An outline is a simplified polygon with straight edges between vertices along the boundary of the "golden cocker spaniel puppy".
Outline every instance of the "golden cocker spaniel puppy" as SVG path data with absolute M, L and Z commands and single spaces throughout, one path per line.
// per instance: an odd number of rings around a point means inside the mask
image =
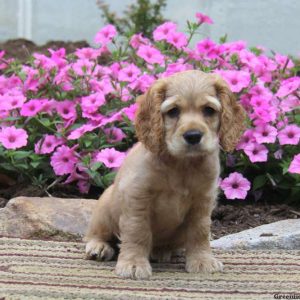
M 93 214 L 91 223 L 85 238 L 87 259 L 110 260 L 114 255 L 114 251 L 110 244 L 114 237 L 120 238 L 120 251 L 115 271 L 121 277 L 145 279 L 151 275 L 150 257 L 161 262 L 169 262 L 175 250 L 184 248 L 186 257 L 186 269 L 189 273 L 222 271 L 222 263 L 213 257 L 210 245 L 210 234 L 211 216 L 218 192 L 218 180 L 220 171 L 219 160 L 219 147 L 232 152 L 244 129 L 245 114 L 243 108 L 236 101 L 228 86 L 218 75 L 208 74 L 196 70 L 181 72 L 169 77 L 157 80 L 151 87 L 146 94 L 138 98 L 139 107 L 137 112 L 135 126 L 139 142 L 132 148 L 119 171 L 113 184 L 102 195 Z

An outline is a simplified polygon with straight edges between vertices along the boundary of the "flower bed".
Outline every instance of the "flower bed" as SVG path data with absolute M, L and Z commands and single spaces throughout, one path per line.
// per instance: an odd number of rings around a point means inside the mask
M 195 22 L 188 22 L 187 34 L 178 31 L 175 23 L 167 22 L 157 27 L 153 33 L 153 41 L 138 34 L 129 37 L 119 36 L 114 26 L 108 24 L 97 33 L 95 41 L 100 47 L 79 49 L 67 56 L 64 48 L 49 51 L 49 56 L 35 53 L 25 65 L 13 59 L 5 59 L 5 53 L 0 51 L 0 128 L 0 172 L 42 187 L 49 192 L 57 183 L 76 184 L 82 193 L 88 193 L 91 186 L 106 187 L 111 183 L 129 148 L 136 142 L 133 124 L 136 107 L 135 98 L 144 92 L 158 78 L 171 75 L 176 72 L 192 69 L 218 73 L 225 79 L 248 113 L 248 128 L 234 152 L 228 155 L 222 154 L 222 179 L 220 185 L 227 199 L 252 199 L 282 197 L 291 201 L 300 199 L 300 159 L 299 148 L 300 130 L 299 126 L 300 80 L 296 73 L 299 68 L 291 58 L 277 53 L 270 57 L 262 47 L 248 49 L 244 41 L 216 43 L 208 38 L 201 40 L 193 47 L 188 45 L 202 23 L 212 24 L 212 19 L 198 12 Z M 104 65 L 98 63 L 104 55 L 111 59 Z

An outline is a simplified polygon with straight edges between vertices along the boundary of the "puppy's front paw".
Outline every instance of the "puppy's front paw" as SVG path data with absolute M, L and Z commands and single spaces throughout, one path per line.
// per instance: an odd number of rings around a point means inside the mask
M 114 255 L 114 250 L 108 243 L 96 240 L 90 240 L 86 245 L 86 258 L 88 259 L 104 261 L 107 261 L 111 260 Z
M 116 266 L 115 273 L 119 276 L 124 278 L 139 279 L 149 279 L 149 278 L 152 274 L 152 269 L 150 264 L 148 260 L 144 259 L 139 261 L 135 260 L 131 261 L 120 260 L 118 261 Z
M 186 263 L 186 271 L 190 273 L 207 273 L 222 272 L 223 270 L 223 264 L 211 255 L 206 255 L 204 256 L 200 256 L 196 259 L 197 258 L 190 258 L 192 259 L 187 258 Z

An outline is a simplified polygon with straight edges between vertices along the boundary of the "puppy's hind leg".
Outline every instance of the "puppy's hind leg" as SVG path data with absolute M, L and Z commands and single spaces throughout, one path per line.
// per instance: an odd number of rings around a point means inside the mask
M 106 261 L 110 260 L 114 257 L 115 250 L 107 243 L 113 239 L 113 224 L 110 213 L 109 208 L 109 203 L 112 199 L 111 200 L 111 195 L 113 187 L 111 186 L 103 193 L 99 200 L 93 213 L 91 221 L 86 234 L 83 241 L 87 242 L 86 247 L 86 258 L 95 260 Z

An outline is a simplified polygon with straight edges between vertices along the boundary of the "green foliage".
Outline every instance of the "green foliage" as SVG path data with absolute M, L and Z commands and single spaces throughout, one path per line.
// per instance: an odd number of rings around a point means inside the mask
M 97 3 L 102 12 L 102 16 L 104 19 L 105 23 L 114 25 L 122 35 L 129 36 L 136 33 L 142 33 L 146 37 L 150 38 L 154 29 L 159 25 L 165 21 L 166 21 L 161 13 L 166 6 L 167 0 L 158 0 L 154 1 L 148 0 L 137 0 L 135 4 L 130 4 L 127 8 L 123 13 L 122 17 L 117 16 L 116 13 L 111 11 L 108 4 L 101 0 L 98 0 Z

